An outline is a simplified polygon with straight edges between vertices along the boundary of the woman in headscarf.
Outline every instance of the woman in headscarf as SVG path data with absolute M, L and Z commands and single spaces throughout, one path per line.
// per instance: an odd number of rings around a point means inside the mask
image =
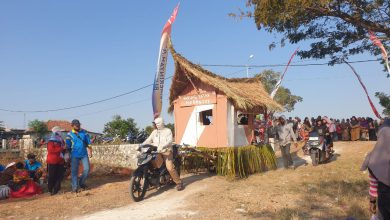
M 61 135 L 61 128 L 55 126 L 52 130 L 52 135 L 48 142 L 47 147 L 48 154 L 47 155 L 48 178 L 48 190 L 52 196 L 53 195 L 57 194 L 61 187 L 61 181 L 62 181 L 65 169 L 64 166 L 64 152 L 66 148 L 65 143 Z
M 362 166 L 361 170 L 369 170 L 370 187 L 369 191 L 370 199 L 370 210 L 372 213 L 376 213 L 376 205 L 378 206 L 379 214 L 379 219 L 390 219 L 390 118 L 385 118 L 383 125 L 379 128 L 378 135 L 378 140 L 373 150 L 367 155 L 365 160 Z
M 309 134 L 312 130 L 312 126 L 308 117 L 307 116 L 304 120 L 303 125 L 302 123 L 300 135 L 304 141 L 308 140 Z
M 363 117 L 362 117 L 360 121 L 361 133 L 361 140 L 366 141 L 370 140 L 369 139 L 369 124 L 367 119 Z
M 356 141 L 360 139 L 360 124 L 358 120 L 357 120 L 355 116 L 354 115 L 351 119 L 350 123 L 351 125 L 351 141 Z
M 368 118 L 369 134 L 369 140 L 372 141 L 377 141 L 376 130 L 375 123 L 374 125 L 374 120 L 372 118 Z
M 341 123 L 342 135 L 342 140 L 345 141 L 349 141 L 350 139 L 349 130 L 350 132 L 350 127 L 349 120 L 346 121 L 345 119 L 342 119 Z

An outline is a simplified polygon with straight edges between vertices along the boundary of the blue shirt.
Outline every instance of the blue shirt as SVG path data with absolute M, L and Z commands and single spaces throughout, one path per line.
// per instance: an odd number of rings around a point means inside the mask
M 71 153 L 71 157 L 80 158 L 82 158 L 88 156 L 87 149 L 87 148 L 90 144 L 90 138 L 87 132 L 84 130 L 77 132 L 74 129 L 67 134 L 66 141 L 66 145 L 68 149 L 69 149 Z M 84 143 L 84 141 L 87 145 L 86 147 Z
M 4 171 L 5 169 L 6 168 L 2 165 L 0 165 L 0 172 Z
M 29 171 L 36 171 L 37 169 L 42 167 L 41 163 L 37 161 L 36 161 L 33 163 L 31 165 L 29 160 L 25 160 L 25 169 Z

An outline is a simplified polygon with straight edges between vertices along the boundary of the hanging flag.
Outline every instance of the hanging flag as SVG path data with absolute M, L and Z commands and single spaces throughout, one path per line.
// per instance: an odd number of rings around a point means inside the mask
M 381 52 L 382 52 L 382 56 L 385 62 L 386 67 L 388 72 L 387 77 L 390 77 L 390 70 L 388 58 L 388 54 L 385 48 L 381 42 L 375 35 L 373 32 L 369 31 L 370 39 L 373 43 L 375 45 L 380 48 Z
M 276 93 L 280 86 L 285 74 L 286 73 L 289 66 L 292 60 L 296 54 L 299 48 L 299 46 L 294 52 L 290 58 L 286 66 L 284 71 L 279 80 L 275 86 L 274 90 L 271 93 L 271 98 L 273 99 L 276 94 Z
M 152 97 L 152 102 L 153 108 L 154 118 L 160 117 L 162 106 L 162 99 L 165 76 L 168 53 L 168 47 L 167 47 L 170 36 L 171 30 L 172 25 L 178 13 L 179 3 L 174 10 L 172 14 L 166 23 L 163 29 L 161 38 L 160 42 L 159 57 L 158 55 L 157 69 L 155 77 L 154 82 Z
M 380 115 L 372 102 L 370 97 L 367 91 L 366 87 L 362 81 L 361 77 L 360 76 L 352 66 L 348 62 L 344 60 L 345 63 L 351 68 L 355 75 L 358 79 L 367 97 L 372 110 L 373 110 L 374 113 L 377 118 L 379 119 L 383 118 Z

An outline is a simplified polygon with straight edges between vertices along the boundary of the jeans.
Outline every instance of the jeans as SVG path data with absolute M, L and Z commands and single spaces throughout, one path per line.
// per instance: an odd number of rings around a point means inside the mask
M 290 148 L 291 144 L 288 144 L 284 146 L 280 146 L 282 156 L 285 169 L 286 168 L 290 167 L 288 166 L 292 166 L 294 165 L 293 162 L 292 157 L 290 153 Z
M 71 160 L 71 167 L 72 191 L 76 191 L 80 188 L 78 187 L 85 185 L 85 182 L 87 178 L 90 168 L 89 164 L 89 160 L 88 156 L 87 156 L 80 158 L 72 157 Z M 79 166 L 80 160 L 83 166 L 83 172 L 79 180 L 78 178 L 78 174 Z

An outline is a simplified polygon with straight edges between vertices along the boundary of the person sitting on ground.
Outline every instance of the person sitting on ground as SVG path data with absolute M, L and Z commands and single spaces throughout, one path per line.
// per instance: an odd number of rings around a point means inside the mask
M 23 161 L 25 162 L 25 166 L 24 168 L 28 171 L 30 176 L 35 182 L 39 182 L 39 180 L 42 176 L 43 173 L 41 167 L 42 169 L 42 164 L 36 160 L 36 155 L 32 153 L 29 153 L 27 156 L 27 160 Z
M 10 195 L 11 198 L 18 198 L 29 197 L 38 194 L 42 193 L 42 190 L 37 183 L 36 183 L 30 178 L 30 174 L 28 170 L 24 169 L 24 166 L 22 162 L 19 162 L 15 164 L 16 168 L 17 168 L 13 175 L 13 179 L 9 182 L 8 186 L 9 186 L 11 190 Z
M 153 145 L 157 147 L 157 150 L 162 156 L 165 161 L 166 167 L 172 178 L 175 183 L 177 184 L 176 189 L 179 191 L 184 190 L 183 185 L 181 180 L 175 168 L 173 161 L 172 138 L 172 133 L 170 129 L 165 127 L 163 121 L 164 120 L 160 117 L 159 117 L 154 120 L 153 124 L 155 129 L 151 134 L 143 143 L 143 145 L 148 144 L 149 144 Z
M 0 174 L 0 185 L 8 185 L 9 181 L 11 181 L 13 179 L 13 175 L 16 170 L 16 162 L 11 162 L 6 166 L 4 171 L 1 173 Z

